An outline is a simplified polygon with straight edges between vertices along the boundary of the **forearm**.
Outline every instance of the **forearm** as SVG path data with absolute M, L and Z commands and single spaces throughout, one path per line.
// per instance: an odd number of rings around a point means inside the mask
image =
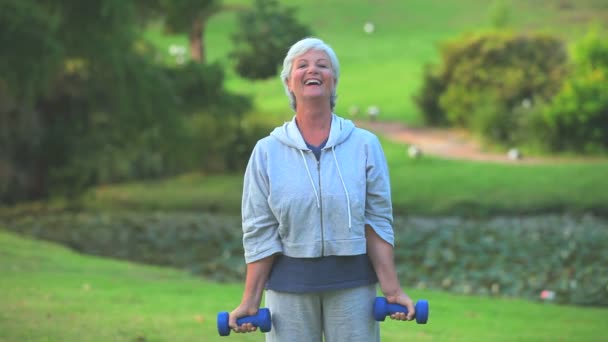
M 274 255 L 247 264 L 245 287 L 241 304 L 249 308 L 259 308 L 261 301 L 264 288 L 274 261 Z
M 366 225 L 367 252 L 378 278 L 382 292 L 387 296 L 399 296 L 403 291 L 400 285 L 395 266 L 393 249 L 392 245 L 381 238 L 370 225 Z

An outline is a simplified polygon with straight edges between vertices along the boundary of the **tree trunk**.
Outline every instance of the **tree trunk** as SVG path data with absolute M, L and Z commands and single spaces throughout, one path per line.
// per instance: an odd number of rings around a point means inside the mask
M 196 18 L 192 23 L 191 31 L 189 35 L 191 59 L 199 63 L 205 63 L 205 59 L 203 35 L 204 24 L 202 18 Z

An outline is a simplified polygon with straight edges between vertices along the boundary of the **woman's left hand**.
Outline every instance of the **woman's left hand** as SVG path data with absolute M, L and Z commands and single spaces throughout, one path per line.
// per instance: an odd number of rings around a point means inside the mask
M 393 303 L 402 305 L 407 308 L 407 314 L 403 312 L 398 312 L 390 315 L 391 319 L 398 320 L 403 320 L 410 321 L 415 318 L 415 308 L 413 303 L 409 296 L 403 292 L 398 293 L 400 294 L 394 295 L 389 295 L 385 294 L 388 303 Z

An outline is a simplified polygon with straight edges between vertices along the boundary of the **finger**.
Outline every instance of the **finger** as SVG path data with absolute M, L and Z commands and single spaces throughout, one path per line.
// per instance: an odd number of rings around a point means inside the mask
M 244 323 L 246 324 L 242 324 L 239 328 L 240 331 L 244 333 L 250 332 L 252 328 L 252 324 L 250 323 Z
M 229 324 L 228 324 L 231 329 L 235 332 L 239 332 L 239 329 L 237 324 L 236 323 L 236 319 L 233 319 L 231 316 L 229 319 Z
M 391 315 L 391 319 L 396 320 L 406 320 L 407 315 L 406 317 L 405 313 L 401 312 L 397 312 Z
M 410 321 L 414 319 L 415 318 L 415 314 L 416 312 L 414 306 L 410 304 L 408 307 L 408 309 L 407 320 Z
M 251 323 L 247 323 L 245 326 L 246 332 L 253 332 L 257 330 L 257 327 Z

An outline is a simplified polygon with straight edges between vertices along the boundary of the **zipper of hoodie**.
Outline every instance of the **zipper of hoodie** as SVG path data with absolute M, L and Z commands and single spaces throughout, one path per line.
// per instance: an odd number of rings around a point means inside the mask
M 320 156 L 318 161 L 317 159 L 318 182 L 319 188 L 319 195 L 320 211 L 320 215 L 321 237 L 321 256 L 324 256 L 324 249 L 325 241 L 324 234 L 323 213 L 322 191 L 321 182 L 321 178 L 320 161 L 321 157 Z

